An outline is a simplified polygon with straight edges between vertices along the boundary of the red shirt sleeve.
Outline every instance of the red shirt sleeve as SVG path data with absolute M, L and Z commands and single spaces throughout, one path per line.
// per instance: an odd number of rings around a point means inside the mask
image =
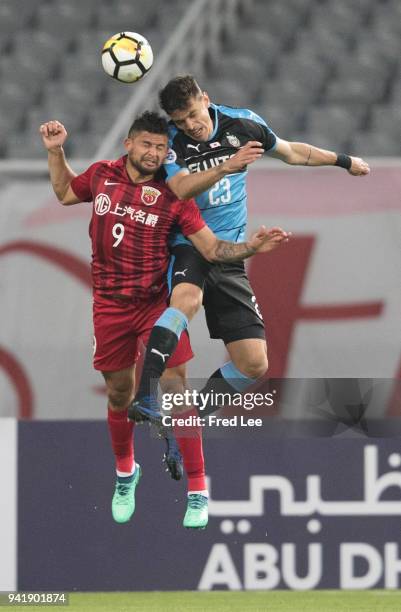
M 94 172 L 97 168 L 99 166 L 99 162 L 96 162 L 89 167 L 86 171 L 81 174 L 77 176 L 72 180 L 70 185 L 76 196 L 82 201 L 89 202 L 93 200 L 93 197 L 91 185 L 91 180 Z
M 192 235 L 202 229 L 206 224 L 201 215 L 198 207 L 193 199 L 185 201 L 182 201 L 181 205 L 182 204 L 178 220 L 182 233 L 186 236 Z

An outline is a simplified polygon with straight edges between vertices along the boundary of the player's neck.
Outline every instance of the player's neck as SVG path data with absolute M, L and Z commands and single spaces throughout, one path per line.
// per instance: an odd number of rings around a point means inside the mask
M 150 181 L 154 179 L 154 174 L 147 174 L 145 175 L 140 172 L 136 167 L 129 163 L 129 160 L 127 160 L 126 165 L 126 170 L 128 175 L 130 179 L 133 183 L 141 183 Z

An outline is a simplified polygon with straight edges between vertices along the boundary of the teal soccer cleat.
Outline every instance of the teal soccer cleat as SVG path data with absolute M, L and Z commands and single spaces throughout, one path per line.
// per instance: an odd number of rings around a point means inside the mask
M 125 523 L 129 521 L 135 510 L 135 490 L 141 476 L 141 469 L 138 463 L 136 467 L 134 474 L 128 477 L 117 477 L 117 480 L 115 490 L 112 501 L 112 515 L 115 522 L 120 523 Z
M 191 529 L 205 529 L 208 523 L 208 497 L 195 493 L 188 495 L 188 501 L 186 513 L 183 522 L 183 527 Z

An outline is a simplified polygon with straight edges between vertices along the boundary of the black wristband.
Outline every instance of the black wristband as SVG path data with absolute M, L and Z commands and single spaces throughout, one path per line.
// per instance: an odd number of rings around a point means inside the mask
M 350 169 L 352 165 L 352 161 L 351 157 L 345 154 L 339 154 L 334 165 L 337 166 L 344 168 L 348 170 Z

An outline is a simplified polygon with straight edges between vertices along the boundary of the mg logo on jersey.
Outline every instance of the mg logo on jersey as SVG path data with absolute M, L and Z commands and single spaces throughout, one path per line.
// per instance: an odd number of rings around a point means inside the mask
M 96 214 L 101 215 L 103 215 L 107 213 L 110 209 L 111 205 L 111 201 L 108 195 L 106 194 L 101 193 L 96 196 L 95 201 L 95 210 Z
M 158 197 L 162 194 L 161 193 L 160 191 L 152 187 L 148 186 L 143 186 L 142 189 L 141 199 L 144 204 L 148 206 L 154 205 L 157 201 Z

